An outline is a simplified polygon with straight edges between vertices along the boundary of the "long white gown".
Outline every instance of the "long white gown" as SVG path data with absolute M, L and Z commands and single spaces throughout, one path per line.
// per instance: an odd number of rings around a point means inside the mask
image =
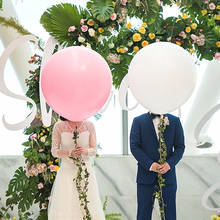
M 104 220 L 105 218 L 100 199 L 99 194 L 98 187 L 94 171 L 90 161 L 89 156 L 92 156 L 96 154 L 96 137 L 95 130 L 91 122 L 85 121 L 78 123 L 67 121 L 61 121 L 56 123 L 53 130 L 52 139 L 52 149 L 51 151 L 53 156 L 56 157 L 62 158 L 60 167 L 57 173 L 56 177 L 51 193 L 51 197 L 49 202 L 48 211 L 48 220 L 83 220 L 82 207 L 80 207 L 80 203 L 78 197 L 78 193 L 75 184 L 73 181 L 77 174 L 77 168 L 73 162 L 69 157 L 70 153 L 74 147 L 73 133 L 77 124 L 79 133 L 78 146 L 85 147 L 87 150 L 88 154 L 82 156 L 86 164 L 88 171 L 90 174 L 89 178 L 88 193 L 87 193 L 89 202 L 88 205 L 92 220 Z

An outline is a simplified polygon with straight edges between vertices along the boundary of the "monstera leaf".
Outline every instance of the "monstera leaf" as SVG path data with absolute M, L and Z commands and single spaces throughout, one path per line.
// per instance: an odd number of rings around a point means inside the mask
M 68 28 L 71 26 L 79 26 L 80 22 L 80 20 L 82 17 L 82 11 L 83 11 L 80 7 L 78 11 L 78 9 L 75 5 L 67 3 L 63 3 L 61 4 L 55 5 L 45 11 L 41 17 L 40 22 L 46 30 L 48 32 L 62 44 L 70 46 L 73 44 L 68 36 Z
M 112 14 L 113 14 L 114 10 L 114 8 L 112 4 L 112 0 L 92 0 L 87 3 L 87 7 L 91 12 L 94 17 L 101 22 L 104 22 L 109 19 Z

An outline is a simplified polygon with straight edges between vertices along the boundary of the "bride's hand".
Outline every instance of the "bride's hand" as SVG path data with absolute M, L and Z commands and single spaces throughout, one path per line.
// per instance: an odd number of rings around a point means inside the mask
M 76 158 L 80 156 L 79 152 L 76 151 L 76 148 L 71 151 L 71 156 L 75 158 Z
M 81 155 L 88 155 L 88 149 L 84 147 L 77 146 L 75 149 L 77 153 L 79 153 Z

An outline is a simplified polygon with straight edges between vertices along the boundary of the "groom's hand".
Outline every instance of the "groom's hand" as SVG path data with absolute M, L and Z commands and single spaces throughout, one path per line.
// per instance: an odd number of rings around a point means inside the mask
M 162 163 L 160 170 L 159 168 L 159 173 L 163 174 L 167 173 L 170 169 L 170 167 L 168 163 L 167 162 L 163 164 Z
M 151 167 L 151 171 L 156 172 L 158 173 L 159 171 L 162 167 L 163 166 L 158 163 L 154 162 Z

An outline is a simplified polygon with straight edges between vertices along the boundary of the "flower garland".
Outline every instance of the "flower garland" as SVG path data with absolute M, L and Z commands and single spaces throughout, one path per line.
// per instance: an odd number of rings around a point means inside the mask
M 166 163 L 167 153 L 167 149 L 164 137 L 163 134 L 168 124 L 169 126 L 169 121 L 167 116 L 161 115 L 160 122 L 158 126 L 159 144 L 159 146 L 158 151 L 160 155 L 160 159 L 158 161 L 159 164 L 163 164 Z M 157 177 L 158 181 L 156 186 L 155 187 L 153 196 L 157 199 L 160 207 L 160 212 L 161 220 L 164 220 L 165 218 L 165 204 L 162 197 L 162 189 L 165 185 L 165 178 L 163 178 L 162 174 L 158 173 L 157 172 Z
M 88 208 L 88 204 L 89 202 L 87 198 L 88 187 L 89 181 L 89 177 L 90 175 L 87 169 L 85 162 L 82 158 L 83 157 L 75 158 L 71 156 L 70 157 L 74 162 L 74 163 L 78 169 L 76 178 L 73 179 L 74 183 L 75 181 L 77 192 L 78 190 L 78 196 L 80 203 L 80 207 L 83 207 L 83 211 L 82 209 L 83 215 L 83 220 L 91 220 L 91 215 Z M 73 138 L 75 146 L 77 146 L 77 140 L 79 137 L 79 133 L 76 125 L 76 127 L 73 133 Z

